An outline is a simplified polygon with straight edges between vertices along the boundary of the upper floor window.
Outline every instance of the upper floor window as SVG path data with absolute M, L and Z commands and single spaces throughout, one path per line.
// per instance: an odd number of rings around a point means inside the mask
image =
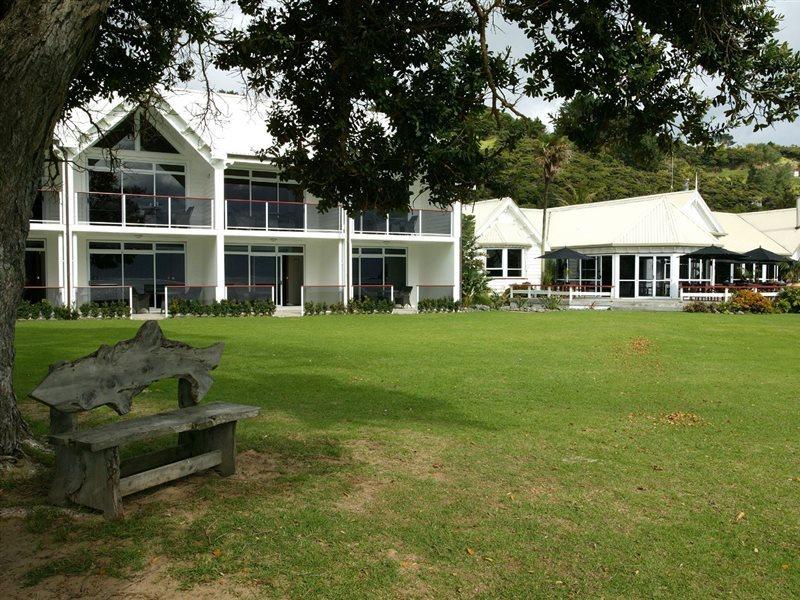
M 136 111 L 126 117 L 95 144 L 96 147 L 107 149 L 141 151 L 178 154 L 176 149 L 140 111 Z
M 109 162 L 99 159 L 88 159 L 89 192 L 122 193 L 131 195 L 186 196 L 186 184 L 185 167 L 181 165 L 146 162 L 142 161 L 124 161 L 114 169 Z
M 522 248 L 501 248 L 499 249 L 486 249 L 486 270 L 488 275 L 492 277 L 522 277 Z
M 273 171 L 267 171 L 243 169 L 226 169 L 224 181 L 225 187 L 225 199 L 232 200 L 268 201 L 273 202 L 277 201 L 286 202 L 302 202 L 303 198 L 299 187 L 295 184 L 280 181 L 278 173 Z

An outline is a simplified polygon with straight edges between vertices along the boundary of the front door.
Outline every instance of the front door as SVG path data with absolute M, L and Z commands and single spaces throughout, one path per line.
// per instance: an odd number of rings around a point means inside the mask
M 299 306 L 301 303 L 301 288 L 303 284 L 303 255 L 281 255 L 281 288 L 282 304 L 285 306 Z

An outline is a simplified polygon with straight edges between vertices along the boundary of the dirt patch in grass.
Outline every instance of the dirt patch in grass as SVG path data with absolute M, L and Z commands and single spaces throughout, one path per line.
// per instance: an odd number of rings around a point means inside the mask
M 257 589 L 224 579 L 186 589 L 169 573 L 170 561 L 162 557 L 152 557 L 143 564 L 127 564 L 116 540 L 110 539 L 107 548 L 97 549 L 97 542 L 92 542 L 92 548 L 87 548 L 87 543 L 68 540 L 56 540 L 50 535 L 30 531 L 29 522 L 19 517 L 3 516 L 0 520 L 0 539 L 15 542 L 0 544 L 0 563 L 3 567 L 4 576 L 0 582 L 0 598 L 16 599 L 29 598 L 71 599 L 146 598 L 207 599 L 250 598 L 258 597 Z M 95 515 L 82 515 L 82 519 L 102 519 Z M 72 518 L 71 512 L 60 511 L 65 518 Z
M 352 456 L 354 462 L 365 466 L 366 474 L 360 473 L 350 478 L 351 488 L 337 503 L 337 507 L 345 511 L 360 513 L 373 508 L 383 490 L 394 482 L 396 478 L 409 477 L 417 479 L 431 479 L 443 482 L 447 480 L 447 466 L 442 457 L 446 444 L 438 437 L 417 432 L 399 432 L 398 439 L 403 440 L 401 445 L 370 439 L 352 440 L 344 444 Z
M 632 337 L 629 341 L 627 346 L 629 353 L 638 356 L 642 356 L 650 354 L 653 349 L 653 342 L 649 338 L 643 337 Z
M 694 413 L 677 411 L 666 414 L 661 414 L 658 418 L 658 423 L 677 426 L 692 426 L 699 425 L 704 423 L 703 419 L 698 415 Z

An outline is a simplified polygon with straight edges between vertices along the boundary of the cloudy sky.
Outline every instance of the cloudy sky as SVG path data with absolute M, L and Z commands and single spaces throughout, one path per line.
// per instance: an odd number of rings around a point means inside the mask
M 800 120 L 793 123 L 779 123 L 770 128 L 755 132 L 747 128 L 739 128 L 732 133 L 738 143 L 763 142 L 772 141 L 776 143 L 788 145 L 800 145 Z M 778 37 L 786 41 L 797 50 L 800 50 L 800 0 L 772 0 L 771 4 L 785 17 Z M 520 56 L 526 51 L 526 37 L 517 27 L 507 25 L 497 26 L 491 37 L 491 45 L 496 48 L 511 47 L 513 55 Z M 522 112 L 532 117 L 538 117 L 546 123 L 550 123 L 550 115 L 558 108 L 558 104 L 549 103 L 539 99 L 525 98 L 520 99 L 518 107 Z M 241 89 L 242 85 L 240 77 L 231 73 L 216 71 L 211 74 L 212 83 L 217 90 Z M 241 21 L 241 14 L 234 9 L 226 18 L 238 25 Z

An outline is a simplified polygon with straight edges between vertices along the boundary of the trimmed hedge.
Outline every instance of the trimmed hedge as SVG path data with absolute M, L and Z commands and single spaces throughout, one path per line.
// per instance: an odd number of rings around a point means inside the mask
M 438 312 L 458 312 L 461 308 L 461 303 L 450 298 L 445 298 L 431 299 L 428 298 L 419 300 L 417 308 L 419 313 Z
M 36 303 L 32 303 L 26 300 L 22 300 L 19 304 L 17 310 L 17 318 L 23 320 L 39 319 L 72 320 L 79 318 L 79 313 L 70 307 L 64 306 L 53 306 L 48 300 L 42 300 Z
M 94 302 L 85 303 L 80 306 L 79 310 L 81 317 L 110 319 L 119 318 L 130 318 L 130 310 L 127 304 L 121 301 L 112 302 L 99 304 Z
M 235 316 L 271 316 L 275 313 L 276 305 L 270 300 L 229 300 L 215 301 L 207 305 L 197 300 L 181 299 L 173 299 L 169 305 L 169 313 L 171 317 L 180 316 L 224 316 L 228 317 Z

